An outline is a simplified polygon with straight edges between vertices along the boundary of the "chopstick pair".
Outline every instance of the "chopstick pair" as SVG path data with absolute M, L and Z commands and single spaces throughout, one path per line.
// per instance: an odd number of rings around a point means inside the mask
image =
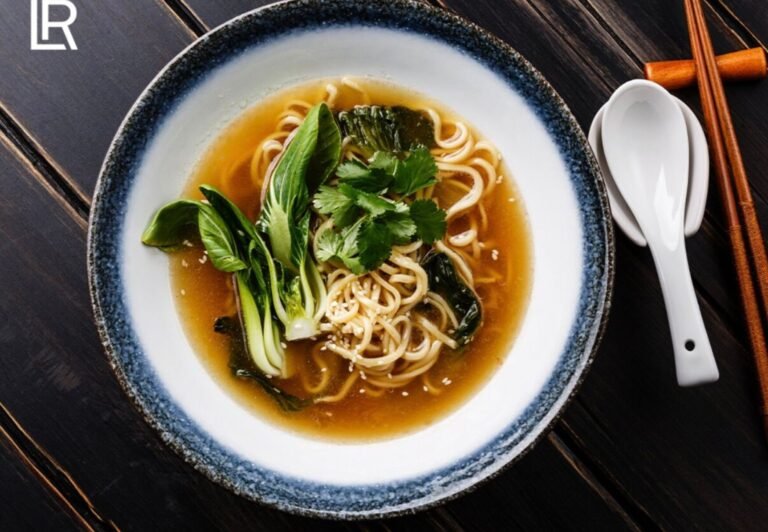
M 696 70 L 697 79 L 710 149 L 716 172 L 718 186 L 727 220 L 730 238 L 745 316 L 759 381 L 762 400 L 763 426 L 768 438 L 768 352 L 762 315 L 768 316 L 768 259 L 762 234 L 757 217 L 733 124 L 700 0 L 684 0 L 687 23 Z M 755 284 L 754 275 L 757 279 L 757 294 Z

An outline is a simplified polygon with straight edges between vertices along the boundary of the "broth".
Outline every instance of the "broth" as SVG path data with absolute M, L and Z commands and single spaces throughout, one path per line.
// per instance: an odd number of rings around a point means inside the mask
M 379 439 L 398 435 L 428 426 L 459 406 L 481 388 L 503 361 L 516 335 L 527 307 L 532 277 L 532 262 L 529 233 L 524 206 L 507 171 L 502 168 L 503 180 L 484 201 L 490 223 L 486 239 L 499 253 L 485 254 L 475 272 L 480 278 L 484 268 L 491 266 L 504 272 L 501 282 L 479 286 L 477 292 L 483 303 L 484 320 L 473 341 L 461 351 L 452 351 L 446 347 L 427 375 L 431 385 L 441 390 L 438 395 L 428 394 L 422 379 L 416 379 L 405 387 L 387 390 L 382 397 L 372 397 L 355 388 L 346 398 L 336 403 L 315 403 L 298 412 L 285 412 L 256 383 L 234 377 L 228 366 L 230 343 L 227 337 L 214 332 L 213 325 L 218 317 L 232 313 L 234 294 L 230 276 L 214 269 L 204 255 L 200 244 L 169 256 L 172 281 L 177 307 L 187 335 L 194 349 L 216 381 L 239 402 L 255 414 L 278 426 L 318 438 L 352 441 Z M 277 116 L 291 100 L 299 98 L 313 103 L 321 101 L 325 93 L 325 80 L 284 90 L 269 97 L 244 113 L 217 138 L 198 164 L 183 193 L 184 197 L 199 198 L 198 185 L 205 183 L 218 187 L 253 219 L 257 216 L 261 189 L 251 182 L 249 170 L 251 155 L 259 142 L 274 130 Z M 362 101 L 360 94 L 350 89 L 340 93 L 335 105 L 338 110 L 358 104 L 402 105 L 413 108 L 431 107 L 447 117 L 454 116 L 451 112 L 425 97 L 383 82 L 368 80 L 356 80 L 367 92 L 371 101 Z M 300 374 L 314 383 L 320 377 L 308 358 L 312 340 L 288 343 L 288 363 L 295 369 L 292 378 L 276 381 L 283 390 L 298 396 L 304 395 Z M 338 368 L 329 368 L 337 382 L 348 377 L 347 360 L 334 356 Z M 435 192 L 438 199 L 446 199 L 447 192 L 438 185 Z M 235 176 L 224 181 L 223 175 Z

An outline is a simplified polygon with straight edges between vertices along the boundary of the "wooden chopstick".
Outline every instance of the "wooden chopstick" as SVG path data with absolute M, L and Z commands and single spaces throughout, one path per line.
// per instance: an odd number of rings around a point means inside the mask
M 727 220 L 739 286 L 761 391 L 764 429 L 768 438 L 768 350 L 766 346 L 765 333 L 750 263 L 757 275 L 760 296 L 764 313 L 768 311 L 768 261 L 747 178 L 720 76 L 700 0 L 685 0 L 685 8 L 691 47 L 696 65 L 697 79 L 710 149 L 716 172 L 718 186 Z M 742 220 L 745 225 L 749 250 L 748 254 L 741 224 Z

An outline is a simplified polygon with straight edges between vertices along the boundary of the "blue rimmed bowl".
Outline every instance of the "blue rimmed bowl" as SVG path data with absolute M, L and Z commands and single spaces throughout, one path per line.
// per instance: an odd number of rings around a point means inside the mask
M 122 386 L 166 442 L 202 473 L 244 496 L 292 512 L 341 518 L 376 517 L 420 509 L 454 497 L 515 461 L 545 433 L 574 392 L 591 361 L 607 318 L 613 271 L 613 239 L 604 188 L 586 140 L 567 107 L 537 71 L 511 48 L 471 23 L 445 12 L 412 1 L 294 0 L 247 13 L 207 34 L 176 57 L 143 92 L 119 129 L 109 151 L 96 188 L 89 230 L 88 266 L 95 317 L 108 357 Z M 425 93 L 465 117 L 499 148 L 525 202 L 532 235 L 534 270 L 531 299 L 520 332 L 501 368 L 474 397 L 452 414 L 424 430 L 386 441 L 352 445 L 311 439 L 271 425 L 238 405 L 205 371 L 186 338 L 174 306 L 166 256 L 140 245 L 140 233 L 156 207 L 179 196 L 187 178 L 211 141 L 245 109 L 276 90 L 308 80 L 346 75 L 376 77 Z

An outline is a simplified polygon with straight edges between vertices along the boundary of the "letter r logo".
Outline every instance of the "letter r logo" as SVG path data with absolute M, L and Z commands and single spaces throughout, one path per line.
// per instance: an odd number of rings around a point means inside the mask
M 78 49 L 70 28 L 77 18 L 77 7 L 69 0 L 30 0 L 31 16 L 30 36 L 31 40 L 31 50 L 64 50 L 68 49 L 73 50 Z M 68 15 L 65 20 L 51 20 L 51 6 L 60 6 L 67 9 Z M 51 28 L 61 30 L 67 43 L 51 43 Z M 40 34 L 42 39 L 37 38 Z

